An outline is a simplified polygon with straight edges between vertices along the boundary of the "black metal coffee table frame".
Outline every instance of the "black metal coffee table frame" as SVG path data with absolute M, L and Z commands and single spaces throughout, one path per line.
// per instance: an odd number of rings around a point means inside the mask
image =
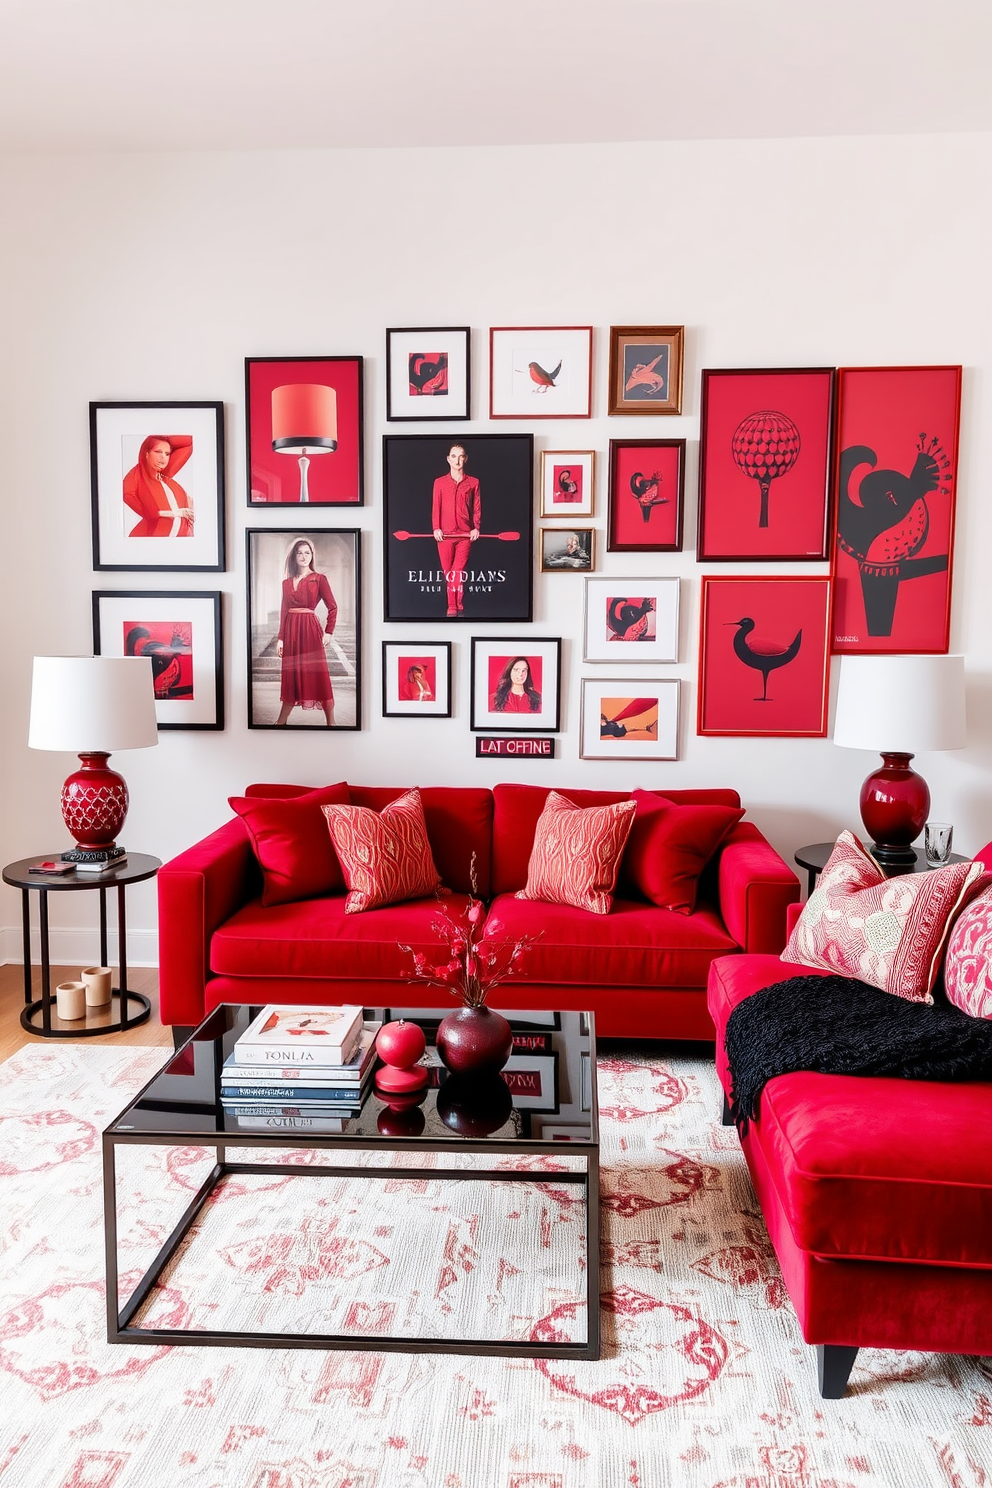
M 582 1188 L 585 1204 L 587 1334 L 584 1343 L 536 1343 L 507 1340 L 272 1332 L 144 1327 L 134 1321 L 212 1194 L 229 1175 L 272 1175 L 273 1164 L 226 1160 L 227 1148 L 297 1149 L 403 1152 L 474 1152 L 508 1155 L 555 1152 L 560 1158 L 563 1144 L 549 1140 L 452 1137 L 363 1138 L 342 1133 L 218 1131 L 215 1106 L 203 1103 L 201 1124 L 138 1129 L 127 1120 L 150 1087 L 146 1087 L 103 1133 L 103 1153 L 108 1343 L 186 1345 L 463 1354 L 494 1356 L 588 1359 L 600 1358 L 600 1233 L 598 1135 L 594 1079 L 590 1140 L 569 1142 L 567 1155 L 585 1159 L 585 1170 L 562 1171 L 479 1168 L 278 1165 L 279 1175 L 361 1179 L 480 1181 L 573 1185 Z M 216 1150 L 215 1164 L 128 1299 L 121 1306 L 119 1290 L 116 1192 L 116 1147 L 133 1145 L 202 1146 Z M 588 1018 L 589 1048 L 595 1069 L 594 1022 L 591 1014 L 567 1016 Z M 207 1018 L 190 1042 L 211 1023 Z

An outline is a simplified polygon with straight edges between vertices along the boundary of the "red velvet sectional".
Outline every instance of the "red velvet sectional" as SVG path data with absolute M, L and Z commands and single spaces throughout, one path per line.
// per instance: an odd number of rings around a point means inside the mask
M 514 897 L 526 881 L 528 860 L 547 788 L 507 784 L 484 788 L 430 787 L 421 790 L 427 829 L 435 861 L 456 909 L 470 890 L 470 864 L 474 853 L 478 892 L 510 937 L 542 931 L 518 978 L 503 985 L 494 1001 L 503 1006 L 594 1010 L 600 1035 L 711 1040 L 714 1028 L 706 1007 L 706 979 L 712 960 L 742 951 L 776 953 L 784 946 L 786 908 L 799 897 L 798 879 L 752 824 L 741 821 L 730 833 L 700 881 L 700 899 L 693 914 L 682 914 L 639 899 L 617 897 L 608 916 Z M 437 903 L 424 899 L 345 916 L 343 893 L 262 908 L 261 879 L 245 825 L 237 818 L 164 866 L 158 877 L 161 1018 L 165 1023 L 189 1028 L 220 1002 L 357 1001 L 376 1006 L 420 1006 L 443 997 L 407 980 L 412 958 L 400 946 L 431 951 L 438 944 L 431 928 Z M 666 791 L 666 799 L 679 805 L 741 806 L 736 791 L 715 789 Z M 350 786 L 351 803 L 380 810 L 406 788 Z M 627 792 L 568 790 L 566 795 L 580 807 L 629 799 Z M 261 785 L 249 787 L 248 796 L 296 796 L 306 787 Z

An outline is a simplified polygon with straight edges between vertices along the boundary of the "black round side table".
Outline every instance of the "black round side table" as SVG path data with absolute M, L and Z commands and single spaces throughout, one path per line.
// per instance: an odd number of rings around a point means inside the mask
M 30 873 L 30 866 L 58 854 L 38 855 L 9 864 L 2 871 L 3 882 L 22 890 L 22 909 L 25 1006 L 20 1017 L 21 1026 L 30 1033 L 43 1038 L 73 1038 L 97 1036 L 133 1028 L 148 1020 L 151 1008 L 148 997 L 127 989 L 125 893 L 128 885 L 155 877 L 162 861 L 146 854 L 129 853 L 127 863 L 95 876 L 73 872 L 62 877 Z M 53 1025 L 54 999 L 51 994 L 48 907 L 48 894 L 100 890 L 100 965 L 108 964 L 107 889 L 117 889 L 119 986 L 113 989 L 111 997 L 119 1002 L 119 1018 L 108 1021 L 101 1010 L 97 1015 L 100 1021 L 78 1020 Z M 30 900 L 31 891 L 39 893 L 41 969 L 41 999 L 32 1000 Z
M 834 842 L 823 842 L 804 846 L 796 850 L 793 860 L 808 872 L 807 892 L 812 893 L 815 887 L 817 878 L 825 866 L 835 846 Z M 880 870 L 888 877 L 894 877 L 906 873 L 914 873 L 932 871 L 922 849 L 914 849 L 916 863 L 910 864 L 888 865 L 879 863 Z M 948 863 L 961 863 L 969 860 L 965 857 L 952 853 L 948 859 Z

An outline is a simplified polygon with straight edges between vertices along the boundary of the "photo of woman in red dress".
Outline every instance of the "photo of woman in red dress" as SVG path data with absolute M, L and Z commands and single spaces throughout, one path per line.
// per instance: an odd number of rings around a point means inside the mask
M 189 435 L 149 435 L 140 444 L 137 462 L 123 478 L 123 501 L 140 519 L 129 533 L 129 537 L 190 537 L 193 533 L 194 512 L 192 502 L 186 491 L 173 477 L 188 462 L 193 450 L 193 438 Z
M 523 714 L 540 712 L 542 707 L 542 697 L 533 680 L 530 662 L 524 656 L 508 659 L 500 674 L 491 701 L 491 711 L 500 713 Z
M 280 709 L 276 724 L 285 725 L 294 707 L 322 708 L 329 727 L 334 725 L 334 696 L 326 656 L 336 621 L 338 608 L 326 576 L 313 569 L 314 551 L 309 539 L 299 538 L 293 542 L 286 559 L 276 652 L 281 660 Z M 316 612 L 319 603 L 326 609 L 326 620 L 322 631 Z

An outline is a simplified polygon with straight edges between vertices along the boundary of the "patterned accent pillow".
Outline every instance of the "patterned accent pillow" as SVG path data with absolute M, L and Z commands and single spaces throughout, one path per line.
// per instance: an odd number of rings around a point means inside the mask
M 992 889 L 987 889 L 977 895 L 956 920 L 949 936 L 944 965 L 944 985 L 949 1000 L 962 1011 L 975 1018 L 992 1019 Z
M 887 878 L 853 833 L 844 830 L 840 836 L 814 890 L 807 901 L 781 958 L 856 978 L 907 1000 L 930 1003 L 946 937 L 956 914 L 975 893 L 985 874 L 980 863 L 963 863 L 932 871 Z
M 379 813 L 367 807 L 327 805 L 323 809 L 348 890 L 344 912 L 356 913 L 441 891 L 441 882 L 431 852 L 419 790 L 414 788 L 387 805 Z
M 525 888 L 517 892 L 516 897 L 574 906 L 597 914 L 607 914 L 610 910 L 619 866 L 636 811 L 636 802 L 630 800 L 599 807 L 580 808 L 558 792 L 551 790 L 537 824 Z

